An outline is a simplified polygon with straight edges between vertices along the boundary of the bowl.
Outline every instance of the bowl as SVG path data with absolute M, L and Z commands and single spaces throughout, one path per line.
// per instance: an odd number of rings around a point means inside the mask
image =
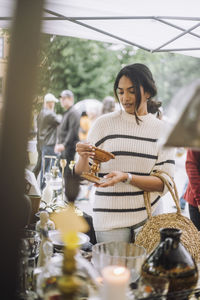
M 112 265 L 116 265 L 123 266 L 129 269 L 131 273 L 130 282 L 134 282 L 140 277 L 141 267 L 146 257 L 146 252 L 145 248 L 136 244 L 121 242 L 106 242 L 104 243 L 99 243 L 95 244 L 92 248 L 92 262 L 94 266 L 99 272 L 101 275 L 101 271 L 105 266 Z
M 115 155 L 102 149 L 98 148 L 94 146 L 93 148 L 95 151 L 95 155 L 93 160 L 95 161 L 102 162 L 106 162 L 110 160 L 110 159 L 114 159 L 115 157 Z
M 51 230 L 47 231 L 49 232 L 49 237 L 51 240 L 54 246 L 59 247 L 63 247 L 64 245 L 64 243 L 63 243 L 60 231 L 56 230 Z M 88 242 L 89 242 L 90 239 L 89 236 L 83 233 L 79 232 L 78 234 L 79 242 L 78 240 L 78 245 L 80 246 Z

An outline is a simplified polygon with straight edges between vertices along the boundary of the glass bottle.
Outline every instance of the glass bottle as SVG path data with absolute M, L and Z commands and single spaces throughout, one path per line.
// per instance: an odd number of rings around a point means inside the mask
M 50 204 L 52 202 L 53 198 L 53 190 L 51 184 L 51 177 L 52 177 L 51 173 L 46 173 L 45 175 L 46 181 L 46 185 L 42 193 L 42 198 L 41 196 L 42 202 L 43 200 L 46 204 Z
M 19 261 L 17 281 L 17 296 L 16 294 L 17 299 L 22 300 L 32 300 L 37 299 L 37 295 L 34 291 L 30 289 L 29 282 L 30 277 L 29 270 L 29 257 L 31 252 L 30 250 L 28 241 L 24 238 L 23 237 L 20 241 L 19 254 Z

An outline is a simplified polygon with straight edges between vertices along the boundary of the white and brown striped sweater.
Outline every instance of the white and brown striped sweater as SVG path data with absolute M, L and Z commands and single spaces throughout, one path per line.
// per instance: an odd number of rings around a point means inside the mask
M 175 164 L 174 157 L 174 149 L 169 149 L 165 150 L 160 148 L 158 141 L 164 131 L 164 121 L 161 121 L 151 114 L 140 116 L 141 122 L 137 125 L 134 115 L 129 114 L 124 111 L 118 111 L 101 116 L 97 119 L 90 130 L 88 137 L 88 141 L 100 148 L 113 153 L 116 158 L 101 164 L 99 174 L 100 178 L 112 171 L 121 171 L 143 176 L 149 175 L 154 169 L 164 170 L 173 177 Z M 130 184 L 119 183 L 114 186 L 105 188 L 96 188 L 95 197 L 93 205 L 93 217 L 94 227 L 96 231 L 104 231 L 119 228 L 128 227 L 139 223 L 143 221 L 147 218 L 147 214 L 144 204 L 143 191 L 136 187 Z M 167 192 L 167 189 L 164 189 L 163 193 L 153 192 L 151 194 L 152 211 L 154 211 L 161 196 Z

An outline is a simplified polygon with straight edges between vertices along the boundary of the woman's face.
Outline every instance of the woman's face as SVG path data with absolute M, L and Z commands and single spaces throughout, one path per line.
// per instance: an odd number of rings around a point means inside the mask
M 117 92 L 120 102 L 126 112 L 130 114 L 134 114 L 136 102 L 136 99 L 135 88 L 132 82 L 128 77 L 124 76 L 122 76 L 119 81 Z M 148 113 L 147 110 L 147 100 L 149 97 L 150 96 L 149 93 L 144 92 L 144 90 L 142 86 L 140 86 L 141 98 L 141 103 L 139 108 L 137 112 L 139 116 L 140 115 L 144 115 Z

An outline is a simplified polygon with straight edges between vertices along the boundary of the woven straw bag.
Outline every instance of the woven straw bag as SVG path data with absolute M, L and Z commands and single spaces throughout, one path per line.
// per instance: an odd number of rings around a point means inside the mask
M 156 171 L 152 175 L 160 178 L 168 188 L 172 196 L 177 208 L 177 212 L 173 213 L 167 213 L 155 216 L 152 216 L 150 200 L 150 196 L 149 192 L 144 192 L 144 198 L 146 209 L 147 209 L 148 219 L 146 223 L 136 237 L 135 243 L 144 247 L 148 254 L 153 251 L 158 244 L 160 240 L 160 228 L 177 228 L 182 230 L 181 241 L 182 243 L 195 260 L 196 262 L 200 262 L 200 233 L 194 225 L 190 219 L 182 215 L 181 216 L 181 212 L 178 195 L 176 186 L 172 178 L 168 174 L 164 172 Z M 174 188 L 172 188 L 168 182 L 162 174 L 162 173 L 167 174 L 171 179 L 174 184 Z

